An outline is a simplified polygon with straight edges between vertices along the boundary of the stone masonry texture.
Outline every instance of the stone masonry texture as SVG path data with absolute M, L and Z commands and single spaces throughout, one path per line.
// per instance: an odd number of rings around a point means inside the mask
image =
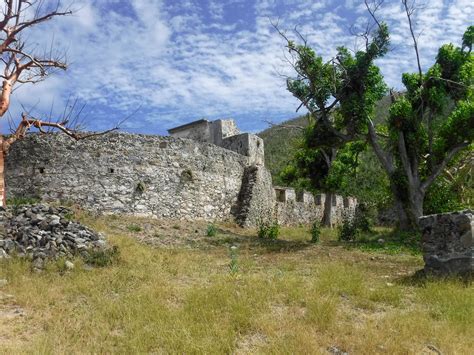
M 465 210 L 459 212 L 447 213 L 424 216 L 420 218 L 420 225 L 422 229 L 422 243 L 425 265 L 425 271 L 428 273 L 446 275 L 452 274 L 459 275 L 472 274 L 474 269 L 474 249 L 473 234 L 474 226 L 473 211 L 469 210 Z
M 323 204 L 318 205 L 311 199 L 297 201 L 277 202 L 270 174 L 262 164 L 257 163 L 253 153 L 246 155 L 209 143 L 183 138 L 120 133 L 111 133 L 79 141 L 75 141 L 62 134 L 30 135 L 12 145 L 6 161 L 6 186 L 8 198 L 23 197 L 37 198 L 45 202 L 54 201 L 77 204 L 86 209 L 107 214 L 120 213 L 159 218 L 218 221 L 235 221 L 243 226 L 255 226 L 259 220 L 278 219 L 281 224 L 309 224 L 321 215 Z M 355 204 L 343 204 L 343 197 L 337 196 L 333 217 L 339 221 L 341 216 L 352 217 Z M 254 153 L 259 157 L 263 151 Z

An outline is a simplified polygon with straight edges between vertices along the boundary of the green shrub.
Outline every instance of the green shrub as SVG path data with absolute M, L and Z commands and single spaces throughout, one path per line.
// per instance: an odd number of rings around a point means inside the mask
M 259 238 L 273 240 L 277 239 L 278 236 L 280 231 L 280 227 L 277 221 L 270 222 L 261 220 L 258 224 L 258 230 L 257 235 Z
M 310 230 L 311 238 L 311 242 L 314 243 L 318 243 L 320 238 L 321 230 L 320 222 L 318 221 L 314 221 L 312 225 Z
M 358 233 L 357 227 L 354 221 L 348 219 L 344 219 L 342 224 L 338 228 L 338 240 L 341 241 L 355 241 L 356 238 Z
M 95 250 L 89 251 L 87 256 L 83 259 L 86 263 L 92 266 L 103 267 L 108 266 L 114 264 L 118 261 L 120 253 L 118 248 L 114 245 L 112 248 L 101 250 Z
M 135 191 L 140 194 L 144 193 L 146 190 L 146 186 L 144 182 L 140 181 L 141 182 L 138 182 L 136 186 Z
M 213 224 L 209 224 L 207 227 L 206 233 L 208 237 L 213 237 L 217 235 L 217 229 L 215 225 Z
M 354 220 L 355 228 L 363 232 L 370 232 L 372 223 L 372 218 L 371 218 L 369 209 L 365 203 L 360 203 L 355 213 Z

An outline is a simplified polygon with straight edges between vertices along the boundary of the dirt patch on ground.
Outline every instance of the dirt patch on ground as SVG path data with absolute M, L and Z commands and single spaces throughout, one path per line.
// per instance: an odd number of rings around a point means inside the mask
M 115 232 L 122 234 L 128 234 L 135 238 L 141 242 L 154 247 L 163 248 L 178 248 L 199 249 L 203 250 L 234 246 L 235 245 L 249 250 L 256 249 L 262 249 L 269 252 L 297 251 L 311 246 L 310 242 L 300 240 L 296 241 L 285 238 L 280 238 L 276 240 L 270 240 L 260 239 L 256 237 L 257 231 L 251 228 L 242 228 L 232 223 L 220 223 L 215 225 L 205 221 L 196 221 L 135 219 L 122 218 L 119 220 L 115 220 L 110 224 Z M 216 234 L 212 236 L 208 236 L 208 229 L 211 225 L 215 228 Z
M 16 304 L 14 296 L 6 293 L 0 290 L 0 344 L 5 348 L 13 348 L 20 343 L 26 343 L 28 339 L 28 334 L 21 333 L 22 325 L 25 321 L 27 315 L 23 308 Z

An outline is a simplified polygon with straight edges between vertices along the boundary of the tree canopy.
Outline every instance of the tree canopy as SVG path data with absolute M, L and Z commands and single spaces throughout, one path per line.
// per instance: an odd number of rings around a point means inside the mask
M 341 148 L 352 142 L 365 142 L 369 144 L 386 172 L 398 214 L 400 227 L 404 229 L 416 227 L 419 218 L 423 213 L 423 202 L 428 189 L 459 153 L 470 145 L 474 137 L 473 79 L 474 61 L 471 51 L 474 30 L 471 25 L 463 35 L 461 47 L 446 43 L 439 50 L 435 64 L 424 73 L 421 68 L 418 48 L 411 21 L 412 12 L 406 7 L 407 19 L 409 23 L 417 61 L 418 73 L 403 73 L 402 81 L 406 89 L 402 94 L 391 91 L 391 103 L 388 121 L 374 123 L 374 106 L 388 91 L 379 69 L 373 61 L 385 55 L 389 48 L 389 31 L 386 24 L 378 21 L 372 9 L 366 6 L 375 24 L 375 30 L 364 34 L 365 48 L 352 54 L 346 47 L 337 48 L 337 56 L 326 62 L 305 43 L 297 45 L 286 37 L 288 50 L 293 56 L 296 76 L 287 79 L 287 89 L 307 108 L 315 123 L 310 133 L 306 135 L 306 146 L 316 151 Z

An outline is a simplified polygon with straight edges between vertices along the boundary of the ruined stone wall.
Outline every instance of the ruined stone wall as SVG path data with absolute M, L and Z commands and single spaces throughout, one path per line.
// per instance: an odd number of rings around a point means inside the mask
M 275 214 L 276 218 L 281 225 L 286 225 L 310 224 L 316 221 L 320 221 L 323 217 L 326 194 L 314 196 L 311 193 L 304 191 L 297 193 L 294 189 L 281 187 L 275 187 Z M 331 218 L 331 223 L 335 225 L 341 224 L 346 219 L 352 219 L 355 215 L 357 204 L 356 198 L 344 198 L 341 196 L 334 196 L 333 201 L 333 206 Z
M 242 226 L 253 226 L 257 225 L 262 221 L 270 221 L 274 219 L 274 215 L 275 201 L 271 175 L 269 171 L 262 166 L 256 165 L 251 165 L 245 169 L 242 182 L 241 189 L 239 192 L 237 209 L 235 215 L 237 223 Z
M 205 120 L 200 120 L 190 124 L 170 130 L 170 135 L 175 138 L 185 138 L 190 139 L 201 142 L 214 143 L 214 137 L 211 131 L 212 122 Z
M 270 173 L 263 165 L 263 141 L 260 147 L 253 135 L 241 134 L 224 138 L 223 142 L 229 143 L 228 149 L 211 144 L 182 138 L 113 133 L 77 142 L 62 134 L 42 135 L 32 134 L 12 146 L 6 161 L 6 177 L 7 197 L 34 197 L 46 201 L 59 201 L 76 203 L 86 209 L 106 213 L 122 213 L 163 218 L 218 221 L 232 220 L 243 226 L 256 226 L 259 220 L 277 219 L 282 224 L 309 224 L 321 218 L 324 204 L 324 195 L 317 198 L 308 193 L 297 195 L 293 189 L 279 188 L 275 193 Z M 335 225 L 344 217 L 353 215 L 355 203 L 346 207 L 341 196 L 334 199 L 336 204 L 333 217 Z M 283 191 L 284 199 L 279 195 Z
M 87 209 L 109 213 L 128 213 L 166 218 L 176 218 L 218 220 L 232 219 L 231 210 L 237 202 L 245 167 L 248 166 L 248 158 L 239 154 L 210 144 L 196 142 L 191 140 L 166 137 L 114 133 L 77 142 L 64 135 L 31 135 L 13 145 L 6 162 L 7 197 L 23 196 L 38 197 L 44 200 L 65 200 L 77 203 Z
M 264 165 L 264 144 L 263 139 L 255 135 L 247 133 L 243 133 L 236 135 L 230 136 L 222 140 L 220 146 L 238 153 L 249 157 L 250 164 L 260 165 Z

